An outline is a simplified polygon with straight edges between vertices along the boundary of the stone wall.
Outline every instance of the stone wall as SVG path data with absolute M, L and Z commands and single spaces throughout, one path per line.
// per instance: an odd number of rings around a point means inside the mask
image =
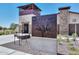
M 32 14 L 28 14 L 30 15 L 23 15 L 19 16 L 19 22 L 20 28 L 19 29 L 21 33 L 23 29 L 23 25 L 24 23 L 29 25 L 29 33 L 32 34 L 32 17 L 36 15 Z
M 61 8 L 60 11 L 59 18 L 60 16 L 59 24 L 60 22 L 59 33 L 62 35 L 68 35 L 69 31 L 69 9 L 64 7 L 65 8 Z
M 73 12 L 69 12 L 69 22 L 68 20 L 69 24 L 69 27 L 68 25 L 69 29 L 69 35 L 72 35 L 75 31 L 75 23 L 77 27 L 76 30 L 77 28 L 77 33 L 79 36 L 79 13 Z M 59 30 L 60 24 L 60 20 L 61 20 L 59 15 L 61 14 L 57 14 L 57 32 L 59 35 L 60 28 Z M 75 21 L 76 19 L 76 23 Z

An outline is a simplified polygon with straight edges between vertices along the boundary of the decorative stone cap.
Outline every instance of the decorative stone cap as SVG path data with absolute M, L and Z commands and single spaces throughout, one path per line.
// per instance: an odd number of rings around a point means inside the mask
M 70 9 L 69 5 L 68 7 L 62 7 L 58 9 L 61 10 Z
M 24 9 L 33 9 L 41 11 L 41 9 L 33 3 L 30 4 L 21 6 L 17 7 L 19 8 Z

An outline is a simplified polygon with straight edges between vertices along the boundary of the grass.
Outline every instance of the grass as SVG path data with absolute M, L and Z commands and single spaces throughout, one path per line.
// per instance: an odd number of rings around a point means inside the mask
M 69 41 L 71 42 L 67 42 L 66 41 L 69 52 L 70 55 L 79 55 L 79 48 L 74 47 L 73 42 L 74 41 Z
M 70 47 L 69 50 L 69 54 L 72 55 L 79 55 L 79 48 Z

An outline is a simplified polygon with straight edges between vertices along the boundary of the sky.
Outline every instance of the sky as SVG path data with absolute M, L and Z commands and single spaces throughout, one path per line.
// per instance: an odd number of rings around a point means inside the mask
M 9 27 L 11 23 L 17 23 L 18 25 L 19 21 L 19 9 L 16 7 L 28 4 L 31 4 L 29 3 L 0 3 L 0 26 L 7 27 Z M 51 14 L 58 13 L 59 12 L 58 8 L 63 7 L 70 6 L 71 7 L 70 11 L 77 12 L 79 12 L 79 2 L 78 4 L 76 3 L 69 3 L 71 4 L 67 3 L 35 3 L 42 11 L 41 10 L 41 15 Z

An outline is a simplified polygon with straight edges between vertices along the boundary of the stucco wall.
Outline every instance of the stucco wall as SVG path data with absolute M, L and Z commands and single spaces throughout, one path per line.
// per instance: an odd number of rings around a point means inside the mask
M 75 24 L 74 19 L 76 19 L 76 23 L 79 24 L 79 14 L 74 13 L 70 13 L 70 22 L 69 23 L 71 24 Z

